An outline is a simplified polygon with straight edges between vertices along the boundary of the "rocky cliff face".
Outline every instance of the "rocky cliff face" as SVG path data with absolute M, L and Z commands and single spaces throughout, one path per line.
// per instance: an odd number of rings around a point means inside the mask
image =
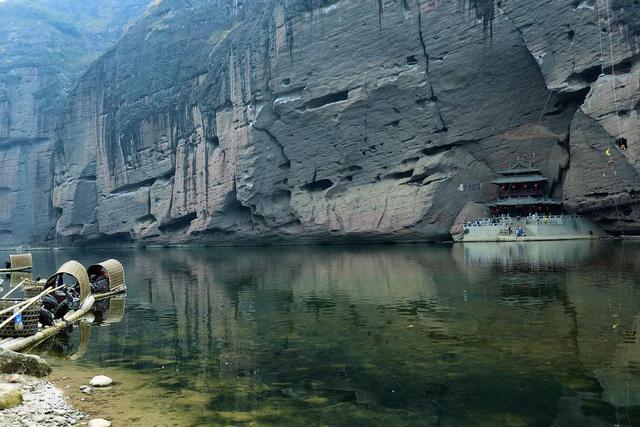
M 56 123 L 67 92 L 88 65 L 117 40 L 126 24 L 142 14 L 148 4 L 147 0 L 103 1 L 92 4 L 78 0 L 62 2 L 50 0 L 28 1 L 10 0 L 0 4 L 0 243 L 39 241 L 54 238 L 51 233 L 53 213 L 51 200 L 52 180 L 52 149 L 56 136 Z
M 166 0 L 157 2 L 108 53 L 95 62 L 70 95 L 61 119 L 54 160 L 52 197 L 57 239 L 67 244 L 131 240 L 143 243 L 207 242 L 217 244 L 279 241 L 434 240 L 444 239 L 461 210 L 495 197 L 489 182 L 507 161 L 524 152 L 535 153 L 537 164 L 553 182 L 553 191 L 573 211 L 590 213 L 611 231 L 638 231 L 636 193 L 640 184 L 637 146 L 640 142 L 637 27 L 619 18 L 638 11 L 634 2 L 612 0 L 609 12 L 595 1 L 551 0 L 536 2 L 517 0 L 460 2 L 413 0 L 255 0 Z M 612 165 L 604 153 L 610 146 Z

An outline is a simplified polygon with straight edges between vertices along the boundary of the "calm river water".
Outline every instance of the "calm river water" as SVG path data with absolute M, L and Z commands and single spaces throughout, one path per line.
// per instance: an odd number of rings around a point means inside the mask
M 198 249 L 84 250 L 34 252 L 34 275 L 47 275 L 71 257 L 88 265 L 111 256 L 125 264 L 129 291 L 125 300 L 113 300 L 101 324 L 85 323 L 37 349 L 55 366 L 53 378 L 81 409 L 116 421 L 115 425 L 165 425 L 492 426 L 563 426 L 640 425 L 640 281 L 640 242 L 584 242 L 506 244 L 286 247 Z M 117 383 L 112 389 L 84 395 L 77 388 L 98 373 L 111 376 Z

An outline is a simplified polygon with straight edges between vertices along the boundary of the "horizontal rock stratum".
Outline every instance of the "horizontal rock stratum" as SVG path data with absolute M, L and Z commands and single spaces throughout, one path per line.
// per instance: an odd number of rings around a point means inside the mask
M 231 244 L 272 242 L 435 241 L 447 239 L 449 230 L 463 208 L 495 198 L 495 173 L 522 153 L 535 154 L 536 163 L 552 182 L 553 196 L 563 198 L 569 211 L 587 214 L 613 233 L 638 233 L 640 173 L 640 31 L 629 16 L 640 16 L 639 6 L 624 0 L 611 0 L 609 15 L 592 0 L 504 0 L 488 14 L 483 1 L 366 0 L 192 0 L 158 0 L 78 80 L 56 117 L 56 141 L 45 155 L 52 157 L 50 170 L 35 172 L 32 158 L 20 157 L 34 175 L 45 178 L 50 213 L 35 240 L 77 244 L 131 242 L 146 244 L 186 243 Z M 11 223 L 2 227 L 8 239 L 16 238 Z M 612 146 L 613 168 L 604 152 Z M 7 199 L 0 183 L 0 202 Z

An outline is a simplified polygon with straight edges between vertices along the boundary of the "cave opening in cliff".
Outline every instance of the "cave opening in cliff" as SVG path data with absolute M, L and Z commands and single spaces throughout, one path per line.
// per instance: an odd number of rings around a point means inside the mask
M 544 112 L 544 116 L 556 116 L 569 111 L 572 114 L 583 104 L 591 88 L 587 87 L 586 88 L 573 92 L 556 95 L 557 101 L 553 104 L 553 108 L 550 108 Z
M 616 140 L 615 143 L 618 148 L 623 151 L 626 151 L 628 147 L 628 142 L 626 138 L 621 137 Z
M 220 144 L 219 138 L 216 136 L 211 136 L 206 139 L 208 143 L 217 148 Z
M 312 109 L 319 108 L 326 105 L 334 103 L 341 102 L 348 100 L 348 94 L 349 92 L 345 90 L 335 93 L 330 94 L 316 98 L 312 99 L 306 103 L 306 108 Z
M 402 179 L 411 178 L 414 172 L 414 169 L 409 169 L 409 170 L 391 173 L 385 176 L 384 178 L 387 179 Z
M 302 186 L 302 189 L 313 192 L 326 190 L 332 187 L 333 186 L 333 182 L 331 180 L 327 179 L 322 179 L 317 181 L 313 181 Z
M 418 64 L 418 60 L 416 56 L 414 55 L 409 55 L 411 56 L 407 56 L 406 61 L 407 65 L 414 65 Z

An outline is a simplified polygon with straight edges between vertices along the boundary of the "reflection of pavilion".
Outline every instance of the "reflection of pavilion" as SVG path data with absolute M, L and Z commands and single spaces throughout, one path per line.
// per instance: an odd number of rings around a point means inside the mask
M 500 268 L 526 267 L 533 268 L 564 266 L 587 260 L 593 255 L 597 242 L 575 240 L 577 241 L 533 242 L 488 242 L 484 243 L 480 242 L 452 246 L 452 255 L 457 262 L 466 266 L 474 265 L 483 266 L 492 266 Z

